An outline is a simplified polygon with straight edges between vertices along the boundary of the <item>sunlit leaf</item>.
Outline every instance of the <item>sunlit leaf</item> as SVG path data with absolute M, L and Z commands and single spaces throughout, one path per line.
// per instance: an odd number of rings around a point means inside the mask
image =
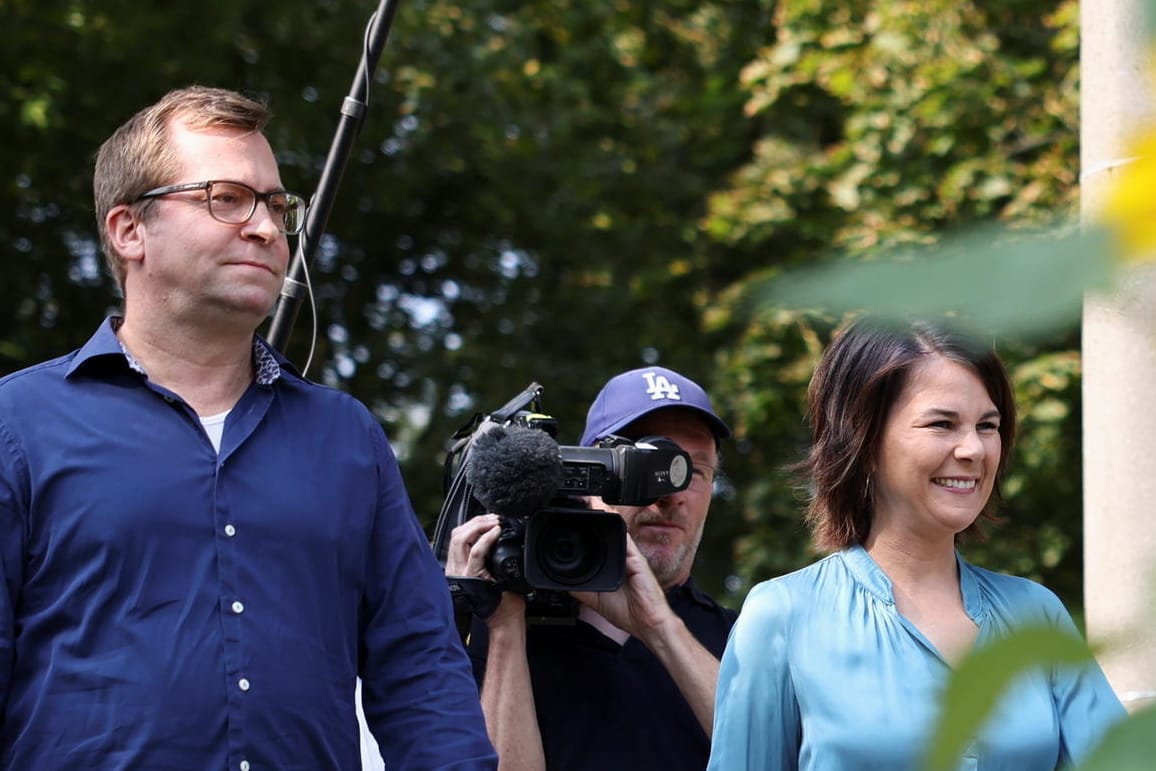
M 22 120 L 25 124 L 39 128 L 46 128 L 49 122 L 49 117 L 50 105 L 48 100 L 43 98 L 33 98 L 24 103 L 21 110 L 22 116 Z
M 1079 320 L 1085 290 L 1108 286 L 1114 265 L 1109 240 L 1103 231 L 1090 229 L 1057 236 L 1026 237 L 982 229 L 915 252 L 887 255 L 877 261 L 841 261 L 788 274 L 768 283 L 760 294 L 763 302 L 771 307 L 826 310 L 832 312 L 867 311 L 887 317 L 938 317 L 948 313 L 1002 334 L 1028 336 L 1069 328 Z
M 1112 186 L 1102 212 L 1102 220 L 1118 236 L 1123 257 L 1129 261 L 1156 259 L 1156 196 L 1152 195 L 1156 187 L 1156 131 L 1138 140 L 1132 151 L 1132 161 L 1118 169 L 1118 178 Z
M 1098 746 L 1074 771 L 1149 771 L 1153 768 L 1156 751 L 1156 708 L 1148 708 L 1131 716 L 1111 729 Z
M 1078 665 L 1092 660 L 1092 653 L 1082 639 L 1045 627 L 1026 627 L 977 651 L 962 662 L 954 672 L 945 691 L 943 708 L 938 718 L 926 765 L 932 771 L 944 771 L 953 768 L 970 740 L 981 728 L 1007 686 L 1019 675 L 1034 668 L 1062 665 Z

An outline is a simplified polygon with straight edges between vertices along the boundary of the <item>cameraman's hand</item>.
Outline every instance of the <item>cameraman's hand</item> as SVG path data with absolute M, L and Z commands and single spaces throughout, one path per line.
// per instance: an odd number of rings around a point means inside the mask
M 663 590 L 633 539 L 627 536 L 626 579 L 623 588 L 610 593 L 572 592 L 575 597 L 614 625 L 640 640 L 662 663 L 695 713 L 700 725 L 709 737 L 712 729 L 719 662 L 693 635 L 679 616 L 670 608 Z
M 500 533 L 499 518 L 497 514 L 485 514 L 470 519 L 452 530 L 445 568 L 446 575 L 459 577 L 493 579 L 485 566 L 486 556 L 494 545 Z
M 571 592 L 573 596 L 617 627 L 640 639 L 649 646 L 656 636 L 660 635 L 673 623 L 680 622 L 669 606 L 664 592 L 643 555 L 629 534 L 626 543 L 625 577 L 624 586 L 613 592 Z
M 472 518 L 452 530 L 445 568 L 446 576 L 477 578 L 493 581 L 493 577 L 486 568 L 486 557 L 494 546 L 500 534 L 500 520 L 497 514 L 486 514 Z M 507 591 L 502 593 L 501 603 L 495 612 L 484 620 L 490 630 L 512 623 L 525 624 L 525 599 L 520 595 Z

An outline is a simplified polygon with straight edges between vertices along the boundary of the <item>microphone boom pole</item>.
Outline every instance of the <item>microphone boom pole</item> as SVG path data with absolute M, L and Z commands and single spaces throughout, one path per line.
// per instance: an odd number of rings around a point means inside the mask
M 298 237 L 298 243 L 271 322 L 267 339 L 274 348 L 283 353 L 301 305 L 308 291 L 307 274 L 328 221 L 354 141 L 367 112 L 369 87 L 396 12 L 397 0 L 382 0 L 370 21 L 362 57 L 348 96 L 342 102 L 339 123 L 316 190 L 308 208 L 304 229 Z

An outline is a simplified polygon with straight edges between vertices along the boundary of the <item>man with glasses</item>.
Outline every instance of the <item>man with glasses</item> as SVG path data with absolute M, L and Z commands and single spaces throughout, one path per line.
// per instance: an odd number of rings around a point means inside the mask
M 388 440 L 368 409 L 347 395 L 309 382 L 255 334 L 279 295 L 289 259 L 288 237 L 301 231 L 304 199 L 285 190 L 264 130 L 266 107 L 229 90 L 195 87 L 172 92 L 125 123 L 99 148 L 94 177 L 97 224 L 109 267 L 123 293 L 123 312 L 106 320 L 82 349 L 0 379 L 0 767 L 28 769 L 160 769 L 357 768 L 360 756 L 353 690 L 361 677 L 365 716 L 392 769 L 494 769 L 496 763 L 441 571 L 413 512 Z
M 704 769 L 707 763 L 719 658 L 737 614 L 713 601 L 695 585 L 690 573 L 704 529 L 719 461 L 718 442 L 731 434 L 699 384 L 670 369 L 650 367 L 618 374 L 605 385 L 590 408 L 581 444 L 591 447 L 608 434 L 637 440 L 645 436 L 666 436 L 692 457 L 692 484 L 645 507 L 610 506 L 594 500 L 594 507 L 617 511 L 626 521 L 628 534 L 625 586 L 611 593 L 574 593 L 582 604 L 575 625 L 527 625 L 525 599 L 507 591 L 495 613 L 473 626 L 469 647 L 490 732 L 505 766 L 520 769 L 635 771 Z M 447 558 L 446 575 L 489 578 L 484 560 L 499 535 L 498 517 L 484 514 L 454 528 Z
M 303 227 L 306 205 L 303 198 L 283 190 L 277 190 L 261 193 L 240 182 L 217 180 L 164 186 L 152 189 L 137 196 L 137 201 L 153 199 L 180 193 L 204 191 L 204 197 L 210 216 L 225 224 L 244 224 L 254 215 L 258 201 L 265 203 L 281 232 L 290 235 L 297 235 Z

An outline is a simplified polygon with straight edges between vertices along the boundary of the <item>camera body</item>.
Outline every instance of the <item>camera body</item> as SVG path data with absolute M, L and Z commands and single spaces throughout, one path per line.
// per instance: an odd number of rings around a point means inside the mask
M 433 545 L 436 555 L 444 565 L 453 528 L 478 515 L 493 512 L 500 515 L 500 534 L 486 561 L 488 571 L 504 590 L 520 593 L 527 598 L 527 617 L 542 623 L 572 622 L 578 608 L 569 591 L 614 591 L 625 580 L 626 522 L 616 513 L 590 508 L 588 498 L 598 498 L 610 505 L 646 506 L 666 495 L 678 492 L 689 486 L 692 466 L 689 455 L 666 437 L 648 437 L 635 441 L 613 436 L 602 438 L 595 447 L 560 446 L 555 442 L 557 423 L 540 409 L 540 386 L 535 383 L 489 417 L 478 415 L 455 435 L 456 442 L 445 459 L 447 496 L 437 522 Z
M 663 496 L 683 490 L 690 483 L 690 457 L 669 439 L 650 437 L 634 442 L 618 437 L 605 437 L 597 447 L 559 446 L 563 473 L 561 483 L 547 505 L 521 516 L 502 516 L 499 538 L 487 559 L 487 569 L 496 580 L 502 581 L 511 589 L 527 595 L 543 590 L 613 591 L 621 586 L 625 577 L 626 535 L 625 521 L 616 513 L 589 508 L 585 498 L 596 497 L 611 505 L 647 506 Z M 526 427 L 541 428 L 541 416 L 536 414 Z

